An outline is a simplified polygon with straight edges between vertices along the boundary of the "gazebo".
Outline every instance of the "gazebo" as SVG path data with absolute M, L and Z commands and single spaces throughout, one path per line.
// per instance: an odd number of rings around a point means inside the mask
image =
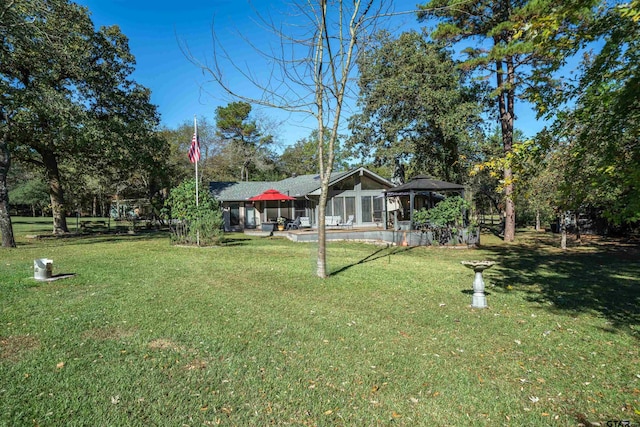
M 413 229 L 413 218 L 414 210 L 423 208 L 424 207 L 431 208 L 440 200 L 444 198 L 443 193 L 454 192 L 464 196 L 464 186 L 459 184 L 433 179 L 432 177 L 424 175 L 418 175 L 413 177 L 410 181 L 390 189 L 383 193 L 386 201 L 391 197 L 396 197 L 400 200 L 400 204 L 403 212 L 406 206 L 409 212 L 409 229 Z M 394 228 L 397 228 L 397 217 L 394 215 Z M 386 212 L 387 219 L 390 213 Z M 386 208 L 389 203 L 384 203 Z

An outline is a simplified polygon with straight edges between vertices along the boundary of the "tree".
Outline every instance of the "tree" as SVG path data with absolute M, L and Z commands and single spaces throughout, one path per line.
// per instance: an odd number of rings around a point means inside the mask
M 3 106 L 2 126 L 6 134 L 4 143 L 18 160 L 44 169 L 50 194 L 53 217 L 53 229 L 56 234 L 67 232 L 64 181 L 61 165 L 75 162 L 85 170 L 93 170 L 99 173 L 114 172 L 125 173 L 142 168 L 153 170 L 164 150 L 163 142 L 152 134 L 158 122 L 155 106 L 151 105 L 149 90 L 130 80 L 135 58 L 129 52 L 127 38 L 115 27 L 104 27 L 96 31 L 89 17 L 87 9 L 67 0 L 43 0 L 35 4 L 39 7 L 34 10 L 27 0 L 16 0 L 8 5 L 8 9 L 16 16 L 16 20 L 29 27 L 28 35 L 7 31 L 3 39 L 2 58 L 0 68 L 2 89 L 5 94 Z
M 308 137 L 300 139 L 294 144 L 286 148 L 280 156 L 279 165 L 280 171 L 287 176 L 311 174 L 318 174 L 319 170 L 318 166 L 320 162 L 318 158 L 318 134 L 317 130 L 313 130 Z M 348 153 L 340 148 L 338 143 L 336 143 L 334 163 L 335 170 L 342 170 L 348 168 Z M 323 153 L 327 154 L 326 147 Z M 325 134 L 325 140 L 327 139 L 327 134 Z M 329 141 L 325 141 L 326 146 Z
M 15 123 L 13 119 L 18 109 L 18 101 L 20 93 L 12 87 L 12 70 L 15 66 L 10 59 L 15 47 L 28 42 L 32 29 L 25 17 L 29 9 L 33 15 L 43 12 L 42 4 L 32 4 L 30 8 L 25 2 L 12 2 L 4 5 L 0 8 L 0 152 L 0 234 L 2 238 L 2 247 L 16 247 L 10 215 L 9 194 L 7 179 L 11 165 L 11 133 Z
M 564 193 L 568 197 L 578 194 L 581 204 L 601 207 L 605 216 L 614 224 L 629 224 L 640 220 L 640 99 L 638 95 L 640 91 L 640 1 L 634 1 L 604 9 L 591 24 L 588 31 L 590 39 L 601 42 L 600 47 L 594 54 L 585 56 L 583 70 L 574 91 L 568 93 L 563 101 L 575 101 L 575 107 L 559 116 L 551 133 L 554 137 L 556 147 L 568 138 L 572 143 L 566 146 L 568 163 L 567 170 L 579 188 Z
M 469 58 L 460 65 L 465 69 L 488 73 L 496 79 L 491 95 L 495 100 L 495 114 L 500 124 L 504 156 L 512 152 L 514 145 L 515 102 L 517 94 L 533 96 L 538 93 L 540 86 L 552 86 L 556 83 L 549 76 L 548 72 L 558 68 L 563 62 L 569 52 L 574 52 L 577 45 L 568 41 L 575 35 L 576 27 L 590 14 L 590 7 L 596 1 L 570 2 L 511 0 L 484 0 L 465 2 L 454 0 L 431 0 L 420 6 L 419 20 L 435 17 L 440 21 L 432 37 L 456 45 L 463 40 L 474 44 L 463 50 Z M 515 216 L 513 172 L 508 166 L 503 170 L 505 215 L 504 241 L 515 240 Z M 537 89 L 525 94 L 529 84 Z
M 473 98 L 472 91 L 464 87 L 465 74 L 456 65 L 450 54 L 443 46 L 428 41 L 424 34 L 413 31 L 404 33 L 394 40 L 387 32 L 379 33 L 375 43 L 358 58 L 359 77 L 358 84 L 360 89 L 358 102 L 361 112 L 351 117 L 349 122 L 352 135 L 349 140 L 349 146 L 356 150 L 362 158 L 374 158 L 374 164 L 393 165 L 395 161 L 401 159 L 410 161 L 409 168 L 417 172 L 424 171 L 447 181 L 459 180 L 466 165 L 460 161 L 461 156 L 468 157 L 468 147 L 479 127 L 481 107 Z
M 317 0 L 297 3 L 293 5 L 299 13 L 287 32 L 270 18 L 261 20 L 269 32 L 278 36 L 281 45 L 272 50 L 259 53 L 268 60 L 266 66 L 271 72 L 267 81 L 261 81 L 255 77 L 250 68 L 241 66 L 218 40 L 214 30 L 214 64 L 209 66 L 195 58 L 185 46 L 186 55 L 229 94 L 249 103 L 282 109 L 291 112 L 309 115 L 316 120 L 318 133 L 318 154 L 321 188 L 321 193 L 318 208 L 318 240 L 317 275 L 322 278 L 327 277 L 325 216 L 330 176 L 333 170 L 336 144 L 338 140 L 345 97 L 348 91 L 360 46 L 374 33 L 377 20 L 383 13 L 384 2 L 371 0 L 340 1 Z M 261 94 L 256 97 L 242 89 L 230 86 L 223 71 L 228 67 L 249 82 L 252 90 L 258 90 Z
M 43 214 L 44 212 L 44 208 L 48 203 L 48 194 L 47 187 L 43 180 L 38 178 L 34 178 L 25 182 L 13 189 L 10 193 L 10 198 L 17 204 L 21 204 L 30 205 L 32 212 L 32 216 L 36 217 L 36 209 L 40 209 Z
M 216 108 L 215 118 L 218 136 L 227 143 L 226 150 L 228 156 L 238 160 L 240 176 L 240 181 L 249 181 L 249 172 L 252 166 L 260 170 L 266 170 L 269 164 L 265 161 L 268 157 L 268 148 L 273 142 L 273 136 L 261 132 L 256 121 L 250 118 L 251 106 L 248 102 L 231 102 L 225 107 Z

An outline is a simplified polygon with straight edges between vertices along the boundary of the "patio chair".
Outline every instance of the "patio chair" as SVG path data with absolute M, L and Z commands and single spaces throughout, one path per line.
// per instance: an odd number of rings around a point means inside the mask
M 299 228 L 301 224 L 301 219 L 300 217 L 296 217 L 294 221 L 290 222 L 286 225 L 286 230 L 292 230 L 299 229 Z
M 354 215 L 349 215 L 347 221 L 344 223 L 339 223 L 338 225 L 341 227 L 347 228 L 351 228 L 353 227 Z

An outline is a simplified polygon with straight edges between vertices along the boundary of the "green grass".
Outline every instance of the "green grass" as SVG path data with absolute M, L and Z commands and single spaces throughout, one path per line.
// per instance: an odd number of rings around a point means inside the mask
M 596 241 L 561 252 L 547 234 L 522 233 L 520 243 L 507 245 L 487 234 L 480 249 L 400 248 L 351 243 L 330 243 L 327 256 L 333 276 L 325 281 L 314 277 L 316 246 L 275 238 L 251 238 L 232 233 L 224 247 L 210 248 L 172 247 L 165 233 L 87 235 L 58 239 L 27 239 L 23 236 L 51 228 L 22 218 L 14 222 L 18 248 L 0 250 L 0 425 L 319 425 L 540 425 L 577 425 L 583 421 L 629 420 L 640 424 L 640 419 L 640 286 L 640 257 L 637 247 Z M 470 309 L 472 272 L 459 263 L 471 259 L 491 259 L 500 263 L 486 272 L 489 309 Z M 46 283 L 33 281 L 33 259 L 53 258 L 53 274 L 75 273 L 74 277 Z

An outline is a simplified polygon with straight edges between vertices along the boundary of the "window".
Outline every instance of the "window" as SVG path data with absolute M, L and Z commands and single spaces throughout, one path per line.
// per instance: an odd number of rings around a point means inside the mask
M 356 212 L 356 208 L 355 197 L 346 197 L 344 198 L 345 202 L 345 222 L 351 214 L 354 218 L 355 219 Z
M 253 205 L 249 203 L 245 203 L 245 227 L 250 228 L 255 228 L 256 224 L 255 217 L 255 209 Z
M 381 184 L 365 176 L 361 176 L 361 189 L 364 190 L 377 190 L 382 188 Z
M 355 184 L 355 175 L 353 175 L 335 184 L 333 187 L 334 190 L 340 190 L 345 191 L 350 190 L 354 190 Z
M 344 198 L 342 197 L 336 197 L 333 199 L 334 205 L 334 210 L 333 208 L 334 215 L 339 216 L 344 220 Z
M 305 200 L 295 200 L 294 203 L 295 213 L 294 218 L 295 220 L 295 217 L 304 217 L 309 215 L 306 215 L 306 204 L 307 204 Z
M 373 217 L 374 221 L 382 221 L 383 215 L 384 206 L 384 202 L 385 198 L 383 197 L 374 197 L 373 200 Z
M 230 206 L 230 225 L 233 226 L 238 226 L 240 223 L 240 204 L 236 203 L 231 203 Z
M 361 197 L 362 209 L 362 222 L 373 222 L 372 209 L 372 196 L 363 196 Z
M 370 222 L 381 221 L 383 213 L 384 202 L 384 198 L 376 196 L 362 196 L 361 200 L 362 206 L 362 222 Z

